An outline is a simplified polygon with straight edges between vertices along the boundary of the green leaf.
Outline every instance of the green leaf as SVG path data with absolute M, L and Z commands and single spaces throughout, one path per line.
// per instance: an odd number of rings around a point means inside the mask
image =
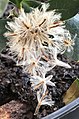
M 25 0 L 21 1 L 25 4 L 26 4 L 30 7 L 34 7 L 32 8 L 38 7 L 41 3 L 41 2 L 34 0 Z
M 65 55 L 69 58 L 69 59 L 78 61 L 79 59 L 79 14 L 77 14 L 77 15 L 70 19 L 66 21 L 66 28 L 70 31 L 72 38 L 73 39 L 75 35 L 77 35 L 75 39 L 74 38 L 75 43 L 73 52 L 67 53 L 67 51 Z
M 2 16 L 8 4 L 9 0 L 0 0 L 0 18 Z
M 39 2 L 35 0 L 23 0 L 21 3 L 22 7 L 24 8 L 25 12 L 29 12 L 33 9 L 31 8 L 35 8 L 41 5 L 41 2 Z
M 79 97 L 79 79 L 76 79 L 72 84 L 65 94 L 64 93 L 63 99 L 63 103 L 64 101 L 66 105 L 67 104 Z
M 7 20 L 4 19 L 0 19 L 0 52 L 6 45 L 6 39 L 3 35 L 6 31 L 5 25 L 6 25 Z
M 62 13 L 62 19 L 66 20 L 67 19 L 71 18 L 72 17 L 77 13 L 79 12 L 79 0 L 49 0 L 48 3 L 50 4 L 50 8 L 48 9 L 54 10 L 52 9 L 57 9 L 58 12 Z
M 20 7 L 20 3 L 21 5 L 22 0 L 10 0 L 11 2 L 15 4 L 19 9 Z
M 22 2 L 21 5 L 24 9 L 25 12 L 29 13 L 31 10 L 31 9 L 28 4 L 27 4 L 24 2 Z

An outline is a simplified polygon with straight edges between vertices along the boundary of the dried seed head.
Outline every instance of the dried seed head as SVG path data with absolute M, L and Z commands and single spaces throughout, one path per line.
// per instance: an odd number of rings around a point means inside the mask
M 67 67 L 65 68 L 70 68 L 72 67 L 68 64 L 61 61 L 57 59 L 57 54 L 60 53 L 62 54 L 63 53 L 67 50 L 67 51 L 71 51 L 73 48 L 74 42 L 75 41 L 71 40 L 71 36 L 68 30 L 65 30 L 64 22 L 61 21 L 61 14 L 56 13 L 55 10 L 51 11 L 47 11 L 49 4 L 43 4 L 41 8 L 40 9 L 36 8 L 34 9 L 29 13 L 25 13 L 23 8 L 21 10 L 18 17 L 15 17 L 14 21 L 8 22 L 7 23 L 8 27 L 7 25 L 8 32 L 4 35 L 8 38 L 8 42 L 7 44 L 9 45 L 11 53 L 12 52 L 16 54 L 18 58 L 16 59 L 17 61 L 17 65 L 22 65 L 25 72 L 26 72 L 30 73 L 31 77 L 30 81 L 32 85 L 31 85 L 34 90 L 38 89 L 37 95 L 38 103 L 35 113 L 36 114 L 37 114 L 41 105 L 53 105 L 54 103 L 47 95 L 47 85 L 54 86 L 56 85 L 54 83 L 50 81 L 52 78 L 52 76 L 50 75 L 46 77 L 45 76 L 47 72 L 48 71 L 57 65 L 60 66 Z

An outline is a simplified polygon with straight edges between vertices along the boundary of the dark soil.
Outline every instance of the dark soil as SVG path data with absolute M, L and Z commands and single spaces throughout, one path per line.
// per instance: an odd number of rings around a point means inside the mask
M 24 104 L 26 108 L 25 107 L 24 114 L 24 118 L 23 117 L 23 115 L 18 118 L 21 119 L 35 119 L 41 118 L 59 109 L 65 105 L 62 97 L 64 93 L 65 93 L 72 83 L 76 78 L 79 78 L 79 63 L 74 61 L 70 62 L 68 60 L 69 64 L 73 67 L 70 69 L 66 69 L 58 66 L 54 68 L 54 69 L 47 73 L 47 75 L 53 75 L 52 81 L 56 84 L 56 87 L 54 87 L 48 86 L 49 93 L 52 95 L 52 100 L 56 101 L 55 102 L 54 106 L 51 107 L 47 106 L 41 106 L 39 112 L 40 113 L 36 116 L 33 115 L 37 104 L 36 92 L 34 92 L 32 91 L 29 79 L 29 75 L 22 72 L 22 68 L 16 65 L 15 61 L 9 56 L 6 55 L 6 50 L 3 50 L 1 55 L 0 53 L 0 106 L 2 106 L 4 104 L 8 103 L 13 100 L 17 101 L 17 100 Z M 60 55 L 57 57 L 63 61 L 68 61 Z M 17 119 L 17 112 L 16 115 L 14 118 L 15 119 Z M 21 110 L 23 111 L 22 108 Z M 26 109 L 26 114 L 25 112 Z

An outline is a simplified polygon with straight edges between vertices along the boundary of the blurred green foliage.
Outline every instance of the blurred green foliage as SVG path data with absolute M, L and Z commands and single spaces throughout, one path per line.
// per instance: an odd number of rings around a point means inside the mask
M 55 9 L 60 13 L 62 13 L 62 19 L 64 19 L 65 20 L 70 18 L 77 14 L 79 11 L 79 0 L 49 0 L 50 7 L 49 8 L 50 10 Z
M 0 18 L 2 16 L 8 4 L 9 0 L 0 0 Z
M 11 0 L 9 1 L 13 3 L 19 8 L 20 8 L 20 2 L 21 4 L 22 0 Z
M 6 28 L 5 27 L 7 20 L 5 19 L 0 19 L 0 52 L 6 45 L 6 39 L 3 35 L 5 31 L 6 33 Z

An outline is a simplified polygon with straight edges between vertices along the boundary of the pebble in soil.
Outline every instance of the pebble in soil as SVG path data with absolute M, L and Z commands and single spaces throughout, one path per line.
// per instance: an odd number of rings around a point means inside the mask
M 9 56 L 7 58 L 6 53 L 6 51 L 4 50 L 1 52 L 4 54 L 0 54 L 0 105 L 4 104 L 14 99 L 15 100 L 21 100 L 19 101 L 24 102 L 27 108 L 26 109 L 26 115 L 25 119 L 34 119 L 41 118 L 57 110 L 65 105 L 63 102 L 62 96 L 67 90 L 75 79 L 78 78 L 79 78 L 79 63 L 74 61 L 70 62 L 68 61 L 72 68 L 71 69 L 67 69 L 60 67 L 56 66 L 54 69 L 47 73 L 47 75 L 53 75 L 52 81 L 54 82 L 56 86 L 54 87 L 48 86 L 49 93 L 51 94 L 52 98 L 55 102 L 54 106 L 51 107 L 47 106 L 41 106 L 39 112 L 38 116 L 37 117 L 33 115 L 37 104 L 36 92 L 34 92 L 32 91 L 29 79 L 29 75 L 22 72 L 22 68 L 16 65 L 15 61 Z M 67 60 L 60 55 L 57 57 L 62 60 L 67 62 Z

